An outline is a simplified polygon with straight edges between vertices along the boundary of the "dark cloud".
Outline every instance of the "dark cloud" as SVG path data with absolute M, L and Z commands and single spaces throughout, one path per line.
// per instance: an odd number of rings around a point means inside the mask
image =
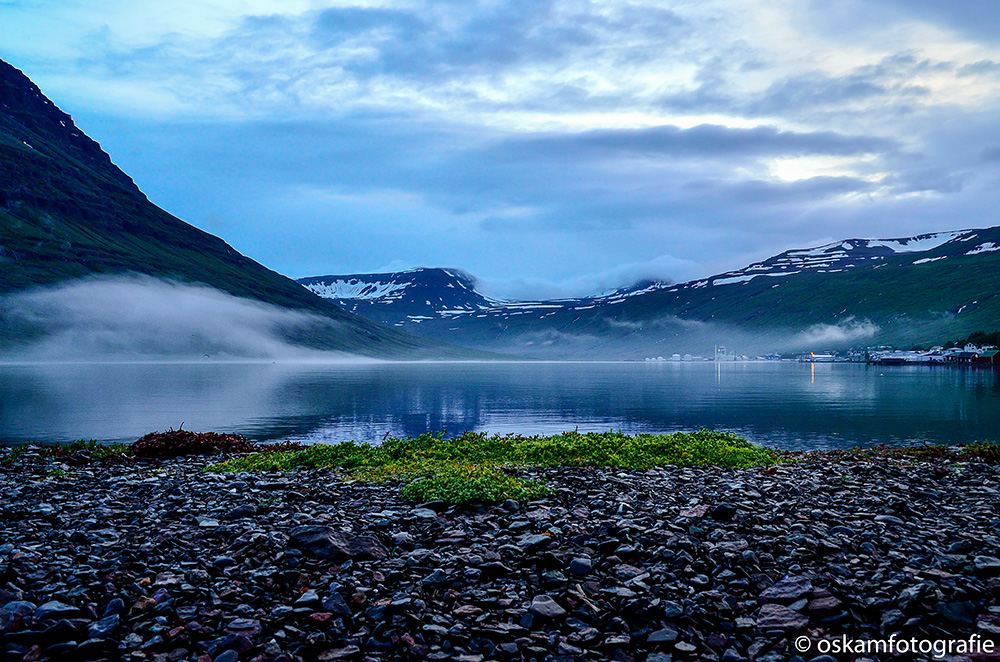
M 474 3 L 448 2 L 408 11 L 376 8 L 336 8 L 323 11 L 315 18 L 311 32 L 313 42 L 325 49 L 340 49 L 347 45 L 364 46 L 364 52 L 350 59 L 344 68 L 363 77 L 382 74 L 410 77 L 439 77 L 473 72 L 496 73 L 517 65 L 537 65 L 561 60 L 606 42 L 607 35 L 615 34 L 627 41 L 668 39 L 686 25 L 678 15 L 668 10 L 631 4 L 615 8 L 605 15 L 584 11 L 566 11 L 554 0 L 514 0 L 501 3 Z
M 982 160 L 988 162 L 1000 162 L 1000 146 L 992 146 L 982 150 L 981 155 Z
M 909 112 L 909 104 L 928 96 L 929 89 L 910 82 L 918 75 L 934 71 L 954 71 L 954 64 L 949 62 L 935 62 L 921 58 L 910 52 L 902 52 L 885 58 L 876 64 L 859 67 L 841 76 L 831 76 L 819 71 L 798 74 L 773 82 L 763 93 L 743 104 L 738 110 L 751 116 L 776 115 L 806 116 L 817 113 L 832 114 L 851 111 L 850 106 L 859 102 L 891 109 L 893 113 Z
M 956 172 L 943 168 L 932 167 L 914 169 L 892 176 L 888 181 L 898 193 L 905 193 L 928 192 L 946 194 L 952 194 L 960 192 L 975 179 L 975 173 L 967 171 Z
M 891 150 L 898 146 L 891 140 L 870 136 L 850 136 L 828 131 L 806 133 L 802 132 L 781 131 L 773 127 L 735 128 L 706 124 L 687 129 L 671 126 L 663 126 L 639 129 L 597 130 L 573 134 L 564 134 L 513 139 L 496 148 L 495 153 L 510 158 L 545 158 L 570 161 L 577 158 L 601 159 L 618 156 L 708 159 L 728 157 L 747 158 L 778 155 L 797 156 L 813 154 L 836 155 L 857 155 Z
M 755 115 L 780 113 L 793 109 L 820 106 L 827 108 L 831 105 L 839 105 L 886 94 L 888 90 L 885 86 L 874 81 L 870 77 L 858 74 L 839 78 L 832 78 L 816 72 L 782 80 L 770 86 L 765 92 L 762 99 L 749 105 L 748 110 Z
M 707 189 L 722 197 L 728 205 L 786 206 L 824 200 L 832 196 L 837 196 L 853 193 L 864 193 L 872 191 L 873 185 L 868 181 L 852 177 L 819 176 L 793 181 L 753 180 L 734 182 L 715 183 Z
M 961 66 L 957 72 L 959 76 L 977 76 L 987 74 L 994 74 L 1000 71 L 1000 64 L 991 60 L 981 60 L 973 63 Z
M 723 82 L 712 81 L 700 84 L 696 88 L 688 90 L 663 94 L 655 102 L 656 107 L 665 110 L 686 113 L 694 113 L 731 112 L 742 103 L 729 91 L 729 87 Z
M 958 2 L 952 2 L 936 0 L 866 0 L 865 6 L 882 5 L 898 20 L 917 19 L 952 28 L 974 38 L 994 42 L 1000 39 L 1000 32 L 996 29 L 1000 22 L 1000 4 L 992 0 L 962 0 Z
M 799 24 L 801 28 L 838 37 L 847 41 L 870 40 L 874 34 L 905 23 L 924 22 L 959 33 L 965 37 L 995 43 L 1000 35 L 995 27 L 1000 23 L 1000 5 L 992 0 L 964 0 L 953 2 L 938 0 L 842 0 L 836 3 L 825 0 L 803 0 L 794 12 L 799 18 Z

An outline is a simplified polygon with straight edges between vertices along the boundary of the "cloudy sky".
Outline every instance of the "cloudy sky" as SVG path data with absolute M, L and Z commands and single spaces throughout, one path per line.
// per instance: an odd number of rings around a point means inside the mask
M 479 276 L 489 294 L 519 297 L 587 294 L 647 277 L 685 280 L 732 268 L 783 250 L 851 237 L 890 237 L 997 224 L 1000 178 L 1000 4 L 992 0 L 666 0 L 348 1 L 324 0 L 0 0 L 0 57 L 23 70 L 127 171 L 155 203 L 226 240 L 263 264 L 293 277 L 429 266 L 459 267 Z

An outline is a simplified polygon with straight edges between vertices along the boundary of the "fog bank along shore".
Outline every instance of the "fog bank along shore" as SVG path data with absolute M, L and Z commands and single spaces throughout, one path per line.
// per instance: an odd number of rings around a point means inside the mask
M 795 641 L 809 637 L 804 660 L 817 658 L 819 640 L 829 637 L 951 639 L 1000 634 L 1000 562 L 998 555 L 1000 469 L 990 463 L 885 459 L 824 460 L 742 469 L 664 467 L 641 471 L 606 468 L 523 469 L 521 476 L 546 479 L 552 494 L 530 502 L 480 505 L 416 504 L 400 496 L 397 483 L 344 482 L 336 469 L 248 473 L 205 473 L 206 458 L 72 465 L 27 454 L 0 469 L 3 498 L 0 522 L 0 637 L 5 660 L 196 660 L 203 662 L 322 660 L 650 660 L 795 660 Z

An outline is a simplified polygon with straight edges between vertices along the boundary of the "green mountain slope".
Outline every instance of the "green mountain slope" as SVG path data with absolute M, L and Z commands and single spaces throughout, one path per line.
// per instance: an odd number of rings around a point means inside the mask
M 659 285 L 588 299 L 541 302 L 492 302 L 465 310 L 442 309 L 415 315 L 395 302 L 404 300 L 401 294 L 342 300 L 351 309 L 410 331 L 471 347 L 546 358 L 637 358 L 689 353 L 711 356 L 716 344 L 747 354 L 809 350 L 836 350 L 880 344 L 903 346 L 930 345 L 1000 327 L 1000 228 L 945 232 L 891 240 L 852 239 L 813 249 L 792 250 L 735 271 L 677 285 Z M 371 274 L 361 279 L 375 282 Z M 341 276 L 346 283 L 356 277 Z
M 397 331 L 347 313 L 286 278 L 240 254 L 222 240 L 177 219 L 148 201 L 128 176 L 116 167 L 98 144 L 82 133 L 22 72 L 0 60 L 0 294 L 85 276 L 133 273 L 208 285 L 236 296 L 322 315 L 326 323 L 312 332 L 301 334 L 293 340 L 313 347 L 379 356 L 411 357 L 463 355 L 467 353 Z M 8 327 L 4 340 L 10 343 L 14 334 Z
M 892 344 L 928 344 L 967 334 L 978 329 L 1000 328 L 1000 241 L 1000 227 L 963 232 L 957 237 L 932 250 L 892 255 L 855 268 L 834 272 L 805 272 L 778 278 L 756 278 L 743 282 L 652 292 L 623 302 L 619 319 L 646 320 L 667 309 L 682 318 L 731 324 L 749 332 L 777 332 L 807 329 L 816 325 L 842 325 L 867 321 L 879 328 L 870 338 Z

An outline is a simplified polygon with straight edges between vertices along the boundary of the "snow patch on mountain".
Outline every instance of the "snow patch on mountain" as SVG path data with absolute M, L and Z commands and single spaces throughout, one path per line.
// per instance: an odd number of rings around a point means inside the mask
M 716 279 L 713 284 L 716 285 L 723 285 L 749 281 L 761 274 L 751 274 L 753 275 L 736 276 L 736 277 Z
M 954 231 L 915 236 L 917 237 L 905 239 L 868 240 L 869 247 L 886 247 L 898 253 L 907 252 L 920 252 L 934 249 L 960 236 L 965 233 L 959 231 Z
M 834 273 L 902 254 L 926 252 L 940 247 L 954 240 L 966 241 L 969 231 L 950 231 L 920 235 L 907 238 L 875 239 L 849 239 L 807 249 L 793 249 L 736 271 L 724 273 L 707 279 L 712 286 L 720 286 L 748 282 L 751 278 L 761 275 L 780 277 L 795 275 L 807 271 L 819 273 Z M 703 281 L 696 281 L 679 286 L 694 288 L 703 287 Z M 926 258 L 931 261 L 939 258 Z
M 338 280 L 330 282 L 321 282 L 306 284 L 305 287 L 323 298 L 336 299 L 378 299 L 387 297 L 394 293 L 402 291 L 409 287 L 410 283 L 402 283 L 373 281 L 366 281 L 358 279 Z
M 992 242 L 987 242 L 976 247 L 976 248 L 965 253 L 965 255 L 975 255 L 990 252 L 1000 251 L 1000 245 L 996 245 Z

